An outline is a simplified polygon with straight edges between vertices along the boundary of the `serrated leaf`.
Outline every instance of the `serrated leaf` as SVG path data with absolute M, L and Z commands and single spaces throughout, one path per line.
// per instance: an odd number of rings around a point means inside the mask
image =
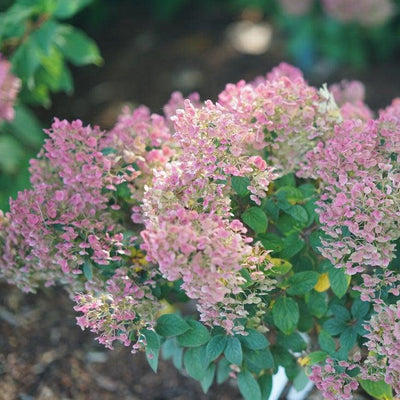
M 310 381 L 308 376 L 305 372 L 304 368 L 301 368 L 299 372 L 293 381 L 293 385 L 297 392 L 298 391 L 299 392 L 303 390 Z
M 146 358 L 148 362 L 148 363 L 154 372 L 157 373 L 158 364 L 159 356 L 159 349 L 147 348 L 146 346 L 145 352 Z
M 266 369 L 274 368 L 274 360 L 271 353 L 269 349 L 266 348 L 261 350 L 253 350 L 245 349 L 244 353 L 244 359 L 247 366 L 251 371 L 258 374 L 261 370 Z
M 291 216 L 296 220 L 303 224 L 307 223 L 309 218 L 308 214 L 304 207 L 303 207 L 299 205 L 295 205 L 284 211 Z
M 287 290 L 287 293 L 291 295 L 301 295 L 306 293 L 312 290 L 318 281 L 319 275 L 316 271 L 305 271 L 303 272 L 299 272 L 290 277 L 288 282 L 290 286 Z
M 348 322 L 350 319 L 350 312 L 345 307 L 338 304 L 334 304 L 330 305 L 330 310 L 334 316 L 334 317 L 339 319 L 345 322 Z
M 190 329 L 190 325 L 184 320 L 176 314 L 164 314 L 157 320 L 156 331 L 159 335 L 166 337 L 171 336 L 175 336 L 180 335 L 184 333 Z
M 268 225 L 268 221 L 266 216 L 262 209 L 258 207 L 249 207 L 241 216 L 242 221 L 257 233 L 262 233 L 266 231 Z
M 187 320 L 187 322 L 190 327 L 190 329 L 185 332 L 177 337 L 177 343 L 184 347 L 194 347 L 199 346 L 209 341 L 210 337 L 210 334 L 208 330 L 204 325 L 197 321 L 191 320 Z
M 369 311 L 370 305 L 368 302 L 360 301 L 362 300 L 358 298 L 356 299 L 355 299 L 351 307 L 351 313 L 355 319 L 361 319 L 365 317 Z
M 334 336 L 338 335 L 343 332 L 346 328 L 347 325 L 346 322 L 340 319 L 336 318 L 332 318 L 326 321 L 325 321 L 323 325 L 323 329 L 327 331 L 330 334 Z
M 388 384 L 382 380 L 381 381 L 377 381 L 365 380 L 360 379 L 359 381 L 362 388 L 370 395 L 379 400 L 392 400 L 393 398 L 393 391 L 391 385 Z
M 216 360 L 223 352 L 225 348 L 227 341 L 227 340 L 226 336 L 222 335 L 217 335 L 213 337 L 212 337 L 208 344 L 207 343 L 206 353 L 209 360 L 212 361 Z
M 226 346 L 224 352 L 225 358 L 231 363 L 240 366 L 242 363 L 243 359 L 243 355 L 241 343 L 238 338 L 234 337 L 229 337 L 227 340 Z
M 239 390 L 245 400 L 261 400 L 261 391 L 257 381 L 252 374 L 252 373 L 247 370 L 242 370 L 238 375 L 238 384 Z
M 249 349 L 254 350 L 259 350 L 264 349 L 269 346 L 269 342 L 265 336 L 261 333 L 253 329 L 248 329 L 247 331 L 246 329 L 247 335 L 245 336 L 241 335 L 240 340 L 243 344 L 243 345 Z
M 302 337 L 298 332 L 294 332 L 288 335 L 282 334 L 284 333 L 279 332 L 278 335 L 277 339 L 277 343 L 278 345 L 295 352 L 300 352 L 306 349 L 307 345 L 303 338 Z
M 276 302 L 274 303 L 272 311 L 274 323 L 278 329 L 287 334 L 292 333 L 299 321 L 299 307 L 297 303 L 291 298 L 285 296 L 278 298 Z
M 244 197 L 251 193 L 248 189 L 248 187 L 251 183 L 249 178 L 245 177 L 232 176 L 231 181 L 233 190 L 240 196 Z
M 340 336 L 340 343 L 342 347 L 348 351 L 352 349 L 356 343 L 357 338 L 357 334 L 356 330 L 353 326 L 349 326 L 344 329 Z
M 342 298 L 345 294 L 346 293 L 350 283 L 351 279 L 351 277 L 344 272 L 343 268 L 339 269 L 340 268 L 331 268 L 328 272 L 330 284 L 332 290 L 338 298 Z
M 200 382 L 200 384 L 204 393 L 207 393 L 209 389 L 212 384 L 214 377 L 216 368 L 216 364 L 212 363 L 207 369 L 203 378 Z

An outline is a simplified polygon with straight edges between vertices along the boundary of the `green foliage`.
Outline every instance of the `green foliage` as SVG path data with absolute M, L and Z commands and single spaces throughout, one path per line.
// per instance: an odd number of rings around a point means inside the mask
M 157 320 L 156 331 L 159 335 L 166 337 L 180 335 L 190 330 L 191 326 L 182 318 L 176 314 L 164 314 Z
M 296 326 L 299 321 L 300 314 L 299 313 L 299 307 L 295 300 L 289 297 L 284 296 L 277 299 L 273 307 L 273 319 L 274 323 L 278 329 L 280 329 L 283 333 L 288 334 L 292 333 Z
M 38 105 L 47 107 L 51 105 L 50 93 L 63 91 L 70 94 L 73 90 L 73 82 L 67 63 L 70 62 L 76 65 L 101 64 L 102 60 L 96 45 L 85 33 L 68 24 L 59 21 L 69 19 L 90 4 L 92 0 L 16 0 L 7 8 L 0 6 L 0 52 L 8 58 L 12 65 L 12 71 L 21 81 L 22 86 L 20 91 L 14 120 L 0 125 L 0 170 L 0 209 L 8 210 L 8 198 L 29 185 L 28 177 L 25 172 L 29 159 L 35 156 L 44 138 L 41 127 L 34 115 L 24 104 Z
M 247 225 L 257 233 L 262 233 L 266 231 L 268 225 L 268 221 L 266 216 L 262 209 L 258 207 L 250 207 L 243 213 L 241 217 L 244 223 Z

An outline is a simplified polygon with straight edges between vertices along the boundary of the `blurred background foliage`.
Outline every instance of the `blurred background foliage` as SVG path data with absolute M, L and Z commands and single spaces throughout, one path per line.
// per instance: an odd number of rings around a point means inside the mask
M 202 14 L 224 15 L 227 21 L 247 21 L 246 29 L 262 26 L 261 35 L 268 35 L 269 29 L 279 32 L 281 42 L 288 60 L 303 69 L 307 74 L 318 66 L 329 69 L 347 66 L 357 70 L 365 69 L 369 66 L 390 59 L 400 51 L 400 0 L 160 0 L 0 0 L 0 53 L 12 63 L 12 71 L 21 81 L 21 88 L 15 108 L 15 118 L 12 122 L 0 121 L 0 209 L 8 210 L 8 198 L 28 186 L 28 171 L 29 159 L 35 156 L 44 138 L 41 124 L 35 115 L 40 114 L 40 107 L 51 108 L 52 94 L 59 92 L 72 93 L 74 88 L 72 68 L 91 65 L 101 66 L 103 61 L 96 43 L 91 37 L 98 38 L 99 45 L 111 24 L 117 24 L 123 12 L 127 11 L 154 25 L 172 26 L 181 24 L 187 15 Z M 390 5 L 385 14 L 373 14 L 369 8 L 374 2 L 383 10 L 385 5 Z M 339 3 L 339 13 L 330 12 L 327 3 Z M 249 54 L 255 54 L 257 47 L 250 47 Z M 356 3 L 361 5 L 358 10 L 350 7 Z M 363 11 L 369 19 L 361 19 Z M 351 18 L 350 11 L 357 14 Z M 262 43 L 268 46 L 267 39 Z

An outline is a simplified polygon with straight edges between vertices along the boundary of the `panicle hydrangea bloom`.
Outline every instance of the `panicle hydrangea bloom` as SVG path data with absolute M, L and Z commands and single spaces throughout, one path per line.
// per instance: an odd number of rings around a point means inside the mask
M 2 58 L 0 53 L 0 121 L 3 120 L 11 121 L 14 117 L 15 112 L 13 106 L 21 85 L 20 80 L 10 73 L 11 66 L 10 62 Z
M 335 135 L 324 143 L 320 142 L 314 149 L 307 154 L 305 166 L 298 172 L 298 176 L 310 176 L 320 180 L 322 193 L 317 203 L 320 222 L 323 229 L 329 238 L 322 241 L 321 253 L 337 267 L 345 267 L 347 274 L 363 272 L 367 266 L 376 267 L 387 267 L 394 254 L 394 241 L 400 236 L 399 221 L 400 212 L 399 169 L 399 157 L 398 152 L 400 123 L 394 110 L 382 112 L 380 119 L 376 121 L 347 120 L 335 127 Z
M 367 357 L 362 364 L 362 378 L 373 380 L 384 380 L 387 384 L 391 385 L 397 395 L 400 395 L 400 300 L 396 304 L 379 306 L 376 314 L 374 314 L 369 322 L 365 327 L 368 332 L 365 336 L 368 340 L 365 345 L 369 352 Z
M 156 172 L 152 187 L 145 193 L 144 206 L 146 230 L 142 234 L 144 241 L 143 249 L 147 252 L 149 260 L 159 263 L 160 270 L 168 280 L 183 279 L 183 288 L 189 297 L 198 300 L 198 307 L 203 321 L 211 325 L 221 325 L 229 332 L 243 327 L 234 326 L 234 320 L 244 315 L 243 305 L 237 302 L 233 304 L 232 298 L 240 293 L 243 279 L 239 273 L 245 263 L 252 259 L 262 262 L 266 255 L 248 244 L 253 240 L 246 236 L 246 230 L 240 221 L 232 219 L 230 200 L 229 196 L 232 192 L 230 182 L 232 176 L 248 177 L 250 181 L 249 189 L 253 200 L 260 205 L 260 198 L 265 197 L 269 184 L 276 176 L 261 157 L 252 154 L 255 141 L 253 133 L 243 125 L 238 124 L 234 115 L 220 105 L 206 102 L 202 108 L 197 108 L 187 99 L 184 110 L 178 110 L 175 118 L 175 139 L 181 150 L 176 160 L 167 165 L 164 169 Z
M 279 0 L 279 3 L 281 7 L 284 12 L 290 15 L 293 15 L 300 16 L 308 14 L 311 10 L 314 2 L 314 0 L 299 0 L 295 1 L 291 0 Z
M 105 134 L 97 128 L 84 127 L 80 121 L 69 122 L 56 119 L 48 133 L 50 137 L 46 141 L 38 159 L 31 162 L 31 177 L 32 189 L 20 193 L 16 199 L 10 202 L 10 211 L 7 215 L 8 232 L 1 235 L 4 246 L 1 258 L 1 275 L 26 290 L 33 290 L 43 279 L 49 286 L 58 278 L 64 280 L 66 274 L 80 274 L 82 265 L 86 262 L 92 262 L 102 265 L 107 265 L 111 262 L 120 260 L 126 252 L 121 226 L 115 223 L 115 213 L 119 208 L 115 186 L 134 179 L 138 173 L 131 165 L 123 164 L 116 158 L 111 158 L 103 154 L 101 144 Z
M 350 0 L 322 0 L 322 4 L 326 12 L 334 18 L 346 23 L 355 22 L 367 26 L 374 26 L 383 24 L 394 15 L 395 8 L 394 3 L 390 0 L 356 0 L 358 1 Z
M 105 137 L 102 141 L 102 147 L 112 149 L 112 153 L 108 156 L 118 162 L 122 156 L 122 161 L 128 165 L 134 165 L 137 171 L 135 179 L 130 182 L 130 190 L 134 201 L 132 217 L 133 222 L 138 223 L 143 223 L 140 205 L 144 192 L 144 187 L 151 184 L 153 172 L 153 169 L 159 168 L 168 162 L 173 157 L 175 150 L 175 146 L 171 139 L 170 130 L 164 117 L 156 114 L 151 114 L 149 109 L 142 105 L 131 112 L 128 107 L 124 108 L 123 112 L 119 117 L 115 126 Z
M 342 115 L 344 119 L 361 119 L 367 121 L 373 118 L 373 113 L 364 102 L 365 98 L 365 87 L 360 81 L 348 81 L 344 80 L 339 83 L 331 85 L 329 89 L 340 109 Z
M 354 364 L 353 366 L 346 362 L 339 362 L 339 366 L 334 360 L 327 358 L 325 366 L 315 365 L 312 367 L 312 371 L 309 377 L 311 381 L 315 384 L 318 390 L 319 389 L 326 400 L 349 400 L 353 399 L 353 392 L 357 389 L 359 385 L 356 379 L 349 376 L 344 370 L 345 367 L 354 368 Z M 337 370 L 343 371 L 341 373 Z
M 259 78 L 253 83 L 247 84 L 243 80 L 235 84 L 228 84 L 225 89 L 219 96 L 219 103 L 229 110 L 237 119 L 237 123 L 247 127 L 250 131 L 255 147 L 259 149 L 265 148 L 269 154 L 268 159 L 279 170 L 283 172 L 290 172 L 296 169 L 306 152 L 310 150 L 315 144 L 316 139 L 330 134 L 335 123 L 341 119 L 340 112 L 331 95 L 326 88 L 320 91 L 308 85 L 298 69 L 287 64 L 283 63 L 271 71 L 263 81 Z
M 86 328 L 99 335 L 96 339 L 107 348 L 113 349 L 113 342 L 118 341 L 127 346 L 132 346 L 132 352 L 139 350 L 144 344 L 141 338 L 140 330 L 144 328 L 152 329 L 155 324 L 156 315 L 159 310 L 158 303 L 151 290 L 155 282 L 150 279 L 143 281 L 140 275 L 141 266 L 132 265 L 129 269 L 123 268 L 117 269 L 114 274 L 107 282 L 103 292 L 98 293 L 92 292 L 81 293 L 75 296 L 76 305 L 73 309 L 84 314 L 76 319 L 82 330 Z
M 176 113 L 177 109 L 184 109 L 184 103 L 186 99 L 179 90 L 172 93 L 170 98 L 166 105 L 164 105 L 163 110 L 166 120 L 172 130 L 174 128 L 173 123 L 171 119 Z M 200 96 L 197 92 L 193 92 L 187 97 L 193 105 L 197 107 L 201 106 Z

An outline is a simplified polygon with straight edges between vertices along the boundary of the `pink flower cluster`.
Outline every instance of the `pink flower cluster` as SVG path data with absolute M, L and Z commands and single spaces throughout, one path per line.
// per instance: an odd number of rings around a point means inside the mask
M 348 274 L 363 272 L 367 266 L 376 267 L 387 267 L 394 255 L 395 246 L 393 242 L 400 236 L 398 221 L 400 216 L 399 179 L 399 148 L 400 142 L 398 133 L 400 128 L 398 100 L 389 109 L 383 112 L 378 120 L 370 120 L 366 122 L 359 120 L 347 120 L 336 126 L 334 136 L 324 142 L 320 142 L 314 149 L 307 154 L 305 166 L 297 174 L 320 179 L 322 194 L 317 204 L 321 227 L 330 238 L 322 242 L 321 253 L 339 268 L 344 266 Z
M 158 303 L 151 291 L 155 282 L 149 279 L 139 283 L 141 278 L 139 273 L 134 272 L 134 266 L 128 269 L 121 268 L 116 270 L 113 276 L 107 282 L 104 292 L 100 293 L 89 292 L 76 295 L 75 300 L 77 304 L 74 309 L 84 315 L 77 317 L 77 323 L 83 330 L 87 328 L 99 335 L 96 339 L 107 348 L 113 349 L 113 342 L 119 341 L 126 346 L 132 346 L 132 352 L 139 350 L 143 345 L 139 342 L 140 330 L 144 328 L 152 329 L 155 322 L 156 314 L 159 310 Z M 136 266 L 138 270 L 142 268 Z
M 360 119 L 367 121 L 373 118 L 373 113 L 364 102 L 365 98 L 365 87 L 360 81 L 347 81 L 345 80 L 339 83 L 331 85 L 329 89 L 340 108 L 341 113 L 344 119 Z
M 328 90 L 319 91 L 306 83 L 300 70 L 285 63 L 282 63 L 268 74 L 266 79 L 258 78 L 255 82 L 247 84 L 243 80 L 236 84 L 228 84 L 225 89 L 219 96 L 219 103 L 227 109 L 235 118 L 238 124 L 245 126 L 248 131 L 249 142 L 257 149 L 265 148 L 268 153 L 268 160 L 279 170 L 286 172 L 295 170 L 307 151 L 313 148 L 316 139 L 325 136 L 331 132 L 335 123 L 339 121 L 341 117 L 339 110 Z
M 162 116 L 155 114 L 151 114 L 149 109 L 145 106 L 141 106 L 132 111 L 128 108 L 124 108 L 123 112 L 119 117 L 115 126 L 106 136 L 102 142 L 103 148 L 110 148 L 116 151 L 109 156 L 117 161 L 122 158 L 122 161 L 128 165 L 134 165 L 137 172 L 134 180 L 130 182 L 130 190 L 132 194 L 133 207 L 132 220 L 136 223 L 143 223 L 140 205 L 144 194 L 144 187 L 151 184 L 153 173 L 153 169 L 159 168 L 168 162 L 174 154 L 174 144 L 171 140 L 171 134 L 166 119 Z M 175 97 L 181 97 L 180 93 L 176 92 Z M 172 105 L 170 104 L 170 111 L 172 112 Z
M 135 177 L 135 170 L 131 167 L 125 168 L 123 172 L 108 158 L 102 154 L 100 144 L 105 133 L 96 128 L 84 127 L 80 121 L 70 123 L 56 119 L 48 133 L 51 138 L 47 139 L 38 159 L 31 162 L 31 177 L 32 189 L 19 193 L 18 198 L 10 202 L 10 211 L 6 217 L 8 226 L 7 233 L 1 234 L 4 245 L 1 260 L 1 275 L 28 291 L 33 290 L 41 280 L 50 285 L 58 278 L 64 279 L 68 273 L 80 274 L 82 266 L 86 260 L 105 265 L 117 260 L 125 253 L 121 228 L 116 226 L 109 207 L 110 201 L 113 209 L 117 209 L 118 205 L 113 201 L 115 185 Z
M 353 399 L 353 391 L 357 389 L 359 385 L 356 379 L 351 377 L 345 372 L 338 372 L 338 369 L 350 368 L 351 369 L 356 367 L 344 361 L 340 361 L 337 363 L 331 359 L 327 359 L 325 366 L 315 365 L 312 367 L 312 371 L 309 377 L 315 384 L 318 390 L 320 390 L 325 400 L 349 400 Z
M 355 22 L 365 26 L 374 26 L 383 24 L 394 15 L 395 9 L 395 4 L 390 0 L 356 0 L 358 1 L 350 0 L 322 0 L 322 4 L 327 14 L 345 23 Z
M 184 110 L 178 110 L 174 118 L 176 131 L 174 138 L 180 150 L 176 160 L 166 165 L 164 169 L 156 172 L 152 187 L 147 191 L 144 198 L 145 229 L 142 233 L 145 249 L 151 262 L 157 262 L 163 275 L 169 280 L 183 279 L 182 287 L 190 298 L 198 299 L 198 308 L 201 314 L 201 319 L 211 325 L 222 325 L 228 332 L 244 328 L 235 324 L 239 311 L 244 314 L 243 305 L 234 300 L 235 305 L 232 309 L 233 298 L 242 292 L 240 285 L 244 282 L 239 272 L 248 260 L 253 259 L 252 265 L 265 259 L 265 254 L 259 253 L 249 243 L 253 240 L 245 235 L 247 231 L 239 220 L 232 219 L 230 197 L 233 193 L 231 186 L 231 176 L 247 177 L 250 181 L 251 197 L 258 205 L 266 194 L 269 184 L 276 176 L 261 157 L 255 154 L 255 134 L 244 125 L 238 122 L 235 115 L 221 105 L 208 101 L 201 107 L 196 107 L 187 99 Z
M 20 80 L 10 73 L 11 66 L 10 62 L 2 58 L 0 53 L 0 121 L 3 120 L 11 121 L 14 117 L 15 112 L 13 106 L 20 88 Z
M 396 304 L 380 306 L 377 313 L 373 315 L 370 321 L 365 327 L 368 332 L 365 336 L 368 340 L 365 345 L 369 352 L 367 357 L 364 361 L 362 367 L 362 378 L 373 380 L 384 380 L 387 384 L 391 385 L 397 395 L 400 395 L 400 300 Z

